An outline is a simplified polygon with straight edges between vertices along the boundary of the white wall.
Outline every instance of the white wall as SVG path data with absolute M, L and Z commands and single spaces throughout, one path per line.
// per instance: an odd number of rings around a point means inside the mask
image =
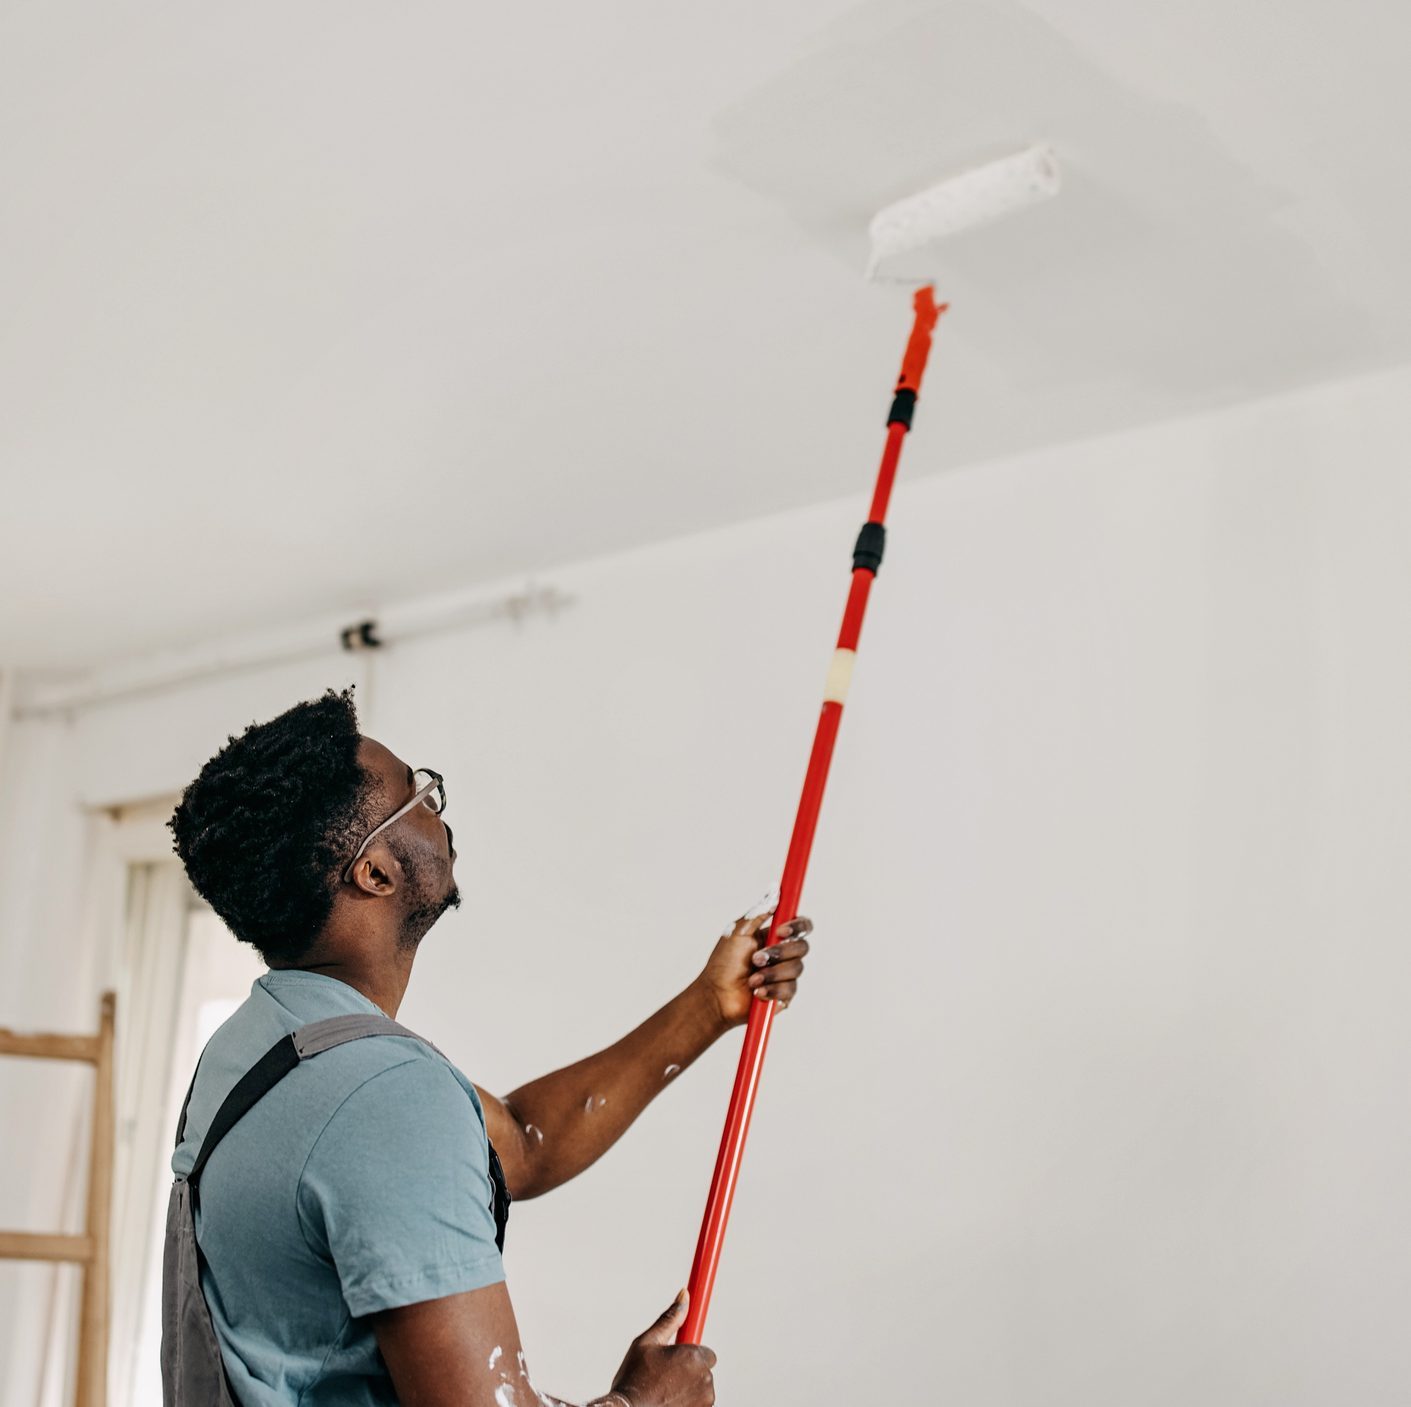
M 1411 525 L 1405 371 L 939 477 L 919 478 L 945 433 L 944 395 L 931 396 L 909 450 L 805 898 L 818 930 L 805 993 L 778 1025 L 708 1333 L 723 1400 L 756 1405 L 896 1398 L 969 1404 L 1386 1402 L 1406 1395 L 1411 1136 L 1403 1111 L 1410 1046 L 1405 858 L 1411 812 Z M 720 927 L 774 879 L 788 834 L 869 470 L 860 464 L 857 498 L 555 573 L 580 601 L 561 618 L 408 643 L 378 659 L 364 726 L 409 758 L 446 773 L 466 903 L 427 939 L 403 1014 L 481 1082 L 504 1089 L 615 1036 L 694 974 Z M 514 1209 L 507 1262 L 531 1362 L 548 1391 L 602 1392 L 625 1345 L 685 1280 L 733 1069 L 734 1039 L 685 1077 L 602 1164 L 556 1196 Z M 29 725 L 6 765 L 0 880 L 1 1018 L 83 1015 L 91 995 L 56 980 L 82 864 L 71 801 L 35 828 L 15 815 L 35 793 L 31 745 L 73 773 L 62 795 L 103 803 L 178 788 L 229 731 L 344 677 L 344 660 L 91 711 L 71 727 Z

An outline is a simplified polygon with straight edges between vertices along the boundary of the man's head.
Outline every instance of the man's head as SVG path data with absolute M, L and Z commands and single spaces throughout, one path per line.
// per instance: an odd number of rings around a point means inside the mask
M 239 938 L 255 946 L 272 966 L 295 966 L 342 935 L 412 950 L 440 914 L 460 901 L 452 873 L 451 836 L 429 797 L 377 832 L 344 878 L 364 839 L 416 794 L 411 768 L 381 744 L 360 735 L 351 691 L 329 692 L 231 738 L 187 788 L 171 820 L 175 845 L 193 885 Z

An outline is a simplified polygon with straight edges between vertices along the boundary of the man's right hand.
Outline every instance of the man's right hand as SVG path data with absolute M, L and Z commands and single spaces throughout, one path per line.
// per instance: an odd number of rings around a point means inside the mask
M 689 1303 L 689 1294 L 684 1288 L 675 1300 L 651 1326 L 633 1341 L 614 1380 L 609 1401 L 620 1399 L 628 1407 L 711 1407 L 715 1400 L 712 1370 L 717 1360 L 714 1352 L 704 1346 L 674 1343 L 675 1336 L 684 1320 Z
M 526 1407 L 533 1402 L 548 1407 L 569 1407 L 536 1389 L 531 1382 L 506 1284 L 502 1280 L 486 1287 L 378 1312 L 372 1318 L 378 1344 L 402 1407 Z M 609 1395 L 595 1399 L 591 1407 L 709 1407 L 716 1401 L 711 1373 L 717 1357 L 708 1348 L 672 1342 L 686 1315 L 688 1296 L 684 1290 L 675 1303 L 630 1346 Z

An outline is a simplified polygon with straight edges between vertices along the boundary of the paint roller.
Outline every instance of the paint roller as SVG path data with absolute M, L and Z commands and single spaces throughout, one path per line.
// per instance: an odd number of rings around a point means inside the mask
M 934 285 L 925 282 L 914 292 L 912 325 L 886 424 L 886 437 L 868 517 L 854 544 L 851 583 L 841 626 L 824 685 L 823 699 L 766 944 L 773 947 L 777 931 L 796 917 L 835 742 L 855 663 L 863 617 L 885 548 L 885 520 L 903 442 L 910 428 L 937 321 L 947 305 L 936 303 Z M 1055 153 L 1042 144 L 956 176 L 883 209 L 870 223 L 871 251 L 866 273 L 870 280 L 915 283 L 909 271 L 940 240 L 1033 205 L 1058 193 L 1061 175 Z M 690 1306 L 677 1342 L 699 1344 L 711 1298 L 775 1011 L 775 1003 L 757 998 L 752 1005 L 689 1281 Z
M 870 280 L 888 282 L 921 282 L 935 272 L 930 248 L 944 239 L 991 223 L 1058 195 L 1061 185 L 1061 172 L 1054 149 L 1042 144 L 967 171 L 886 207 L 875 215 L 869 225 L 871 248 L 866 274 Z M 912 268 L 923 272 L 913 276 Z

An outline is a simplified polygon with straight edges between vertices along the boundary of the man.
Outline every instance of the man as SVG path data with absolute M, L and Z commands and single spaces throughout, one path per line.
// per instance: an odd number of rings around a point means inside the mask
M 230 1128 L 201 1174 L 194 1224 L 202 1256 L 200 1279 L 230 1389 L 242 1407 L 404 1403 L 409 1407 L 527 1407 L 554 1402 L 530 1382 L 497 1245 L 510 1200 L 539 1196 L 582 1172 L 611 1146 L 671 1078 L 747 1015 L 753 999 L 792 1001 L 808 949 L 809 919 L 795 918 L 772 949 L 761 947 L 768 916 L 741 920 L 715 946 L 700 974 L 678 996 L 611 1047 L 498 1098 L 475 1086 L 432 1047 L 405 1035 L 352 1040 L 297 1064 Z M 197 1069 L 172 1166 L 179 1178 L 189 1175 L 217 1110 L 242 1077 L 290 1032 L 326 1018 L 398 1012 L 421 940 L 442 913 L 459 903 L 444 782 L 360 734 L 351 692 L 328 692 L 230 740 L 188 787 L 170 823 L 190 880 L 237 937 L 257 947 L 271 969 L 207 1045 Z M 696 1407 L 714 1402 L 711 1350 L 672 1342 L 686 1310 L 685 1292 L 632 1344 L 601 1407 Z

